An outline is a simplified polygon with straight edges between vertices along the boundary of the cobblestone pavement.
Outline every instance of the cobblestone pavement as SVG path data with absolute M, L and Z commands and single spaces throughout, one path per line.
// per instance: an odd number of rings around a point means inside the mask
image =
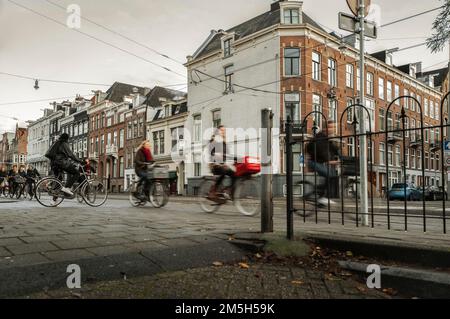
M 197 236 L 215 236 L 223 234 L 258 231 L 260 227 L 260 217 L 245 217 L 236 212 L 234 206 L 228 205 L 212 215 L 201 211 L 198 205 L 193 201 L 173 200 L 165 209 L 155 209 L 150 207 L 132 208 L 126 200 L 110 199 L 104 207 L 94 209 L 69 201 L 56 209 L 47 209 L 34 202 L 0 203 L 0 268 L 16 267 L 94 257 L 134 252 L 144 249 L 159 249 L 195 244 Z M 317 225 L 314 216 L 308 217 L 305 224 L 302 217 L 295 216 L 295 228 L 308 233 L 345 234 L 359 238 L 364 237 L 373 240 L 393 240 L 399 243 L 403 241 L 413 245 L 450 246 L 450 236 L 442 234 L 441 225 L 436 221 L 436 228 L 432 227 L 434 221 L 429 221 L 428 233 L 424 234 L 421 230 L 420 221 L 412 220 L 408 233 L 404 232 L 401 226 L 402 217 L 398 217 L 399 223 L 398 232 L 395 223 L 391 224 L 394 230 L 388 231 L 382 217 L 377 216 L 375 228 L 357 227 L 354 220 L 346 218 L 346 225 L 342 226 L 341 215 L 332 215 L 328 221 L 328 213 L 318 213 Z M 285 207 L 277 206 L 275 210 L 274 223 L 275 230 L 286 231 Z
M 272 263 L 252 263 L 241 265 L 225 265 L 159 274 L 151 277 L 145 277 L 93 284 L 89 284 L 78 290 L 63 289 L 45 292 L 23 297 L 43 299 L 56 298 L 61 299 L 122 298 L 182 299 L 208 299 L 212 298 L 229 299 L 312 299 L 368 299 L 380 299 L 391 298 L 391 296 L 380 291 L 368 289 L 365 285 L 352 278 L 344 279 L 315 270 L 314 271 L 294 266 L 284 266 Z

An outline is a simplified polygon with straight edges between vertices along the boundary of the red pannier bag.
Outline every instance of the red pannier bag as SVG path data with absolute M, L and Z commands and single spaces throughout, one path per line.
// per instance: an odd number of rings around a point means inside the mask
M 235 175 L 239 177 L 244 176 L 252 175 L 255 174 L 260 173 L 261 169 L 261 165 L 258 158 L 246 156 L 244 158 L 242 163 L 236 163 L 235 168 L 236 166 L 236 173 Z

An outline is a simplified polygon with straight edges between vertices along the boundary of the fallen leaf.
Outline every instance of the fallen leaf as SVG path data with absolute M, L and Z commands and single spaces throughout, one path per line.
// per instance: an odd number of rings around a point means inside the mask
M 251 267 L 246 263 L 240 263 L 238 264 L 240 268 L 244 269 L 248 269 Z
M 263 257 L 258 253 L 254 256 L 257 256 L 255 257 L 259 259 Z
M 213 262 L 213 265 L 217 267 L 223 266 L 223 263 L 221 262 Z
M 361 286 L 357 286 L 357 290 L 359 290 L 361 292 L 366 292 L 367 289 L 365 287 Z
M 347 251 L 346 254 L 347 257 L 353 257 L 353 253 L 351 251 Z
M 297 285 L 302 285 L 305 283 L 299 280 L 295 280 L 291 282 L 292 284 Z

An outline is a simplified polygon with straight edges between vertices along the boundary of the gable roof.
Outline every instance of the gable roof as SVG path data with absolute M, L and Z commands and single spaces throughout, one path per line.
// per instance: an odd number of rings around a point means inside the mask
M 417 78 L 422 79 L 423 79 L 431 75 L 434 75 L 434 87 L 440 87 L 443 83 L 449 71 L 449 67 L 444 67 L 446 68 L 442 68 L 434 70 L 429 70 L 431 71 L 417 73 Z
M 227 33 L 235 33 L 235 41 L 245 37 L 267 28 L 281 23 L 280 12 L 279 8 L 264 13 L 226 31 Z M 221 41 L 222 33 L 217 33 L 213 36 L 210 36 L 194 55 L 193 58 L 200 58 L 221 49 Z M 306 14 L 302 12 L 303 23 L 308 24 L 325 32 L 327 32 Z
M 127 84 L 119 82 L 115 82 L 107 91 L 107 95 L 105 99 L 110 101 L 113 102 L 119 103 L 123 102 L 123 97 L 133 93 L 134 88 L 137 88 L 139 93 L 144 96 L 146 92 L 145 88 L 129 84 Z
M 164 98 L 168 100 L 172 100 L 177 97 L 183 97 L 183 98 L 187 96 L 187 93 L 180 91 L 164 88 L 159 86 L 155 86 L 148 94 L 146 99 L 144 103 L 145 104 L 152 107 L 158 107 L 162 106 L 162 101 L 161 103 L 160 98 Z

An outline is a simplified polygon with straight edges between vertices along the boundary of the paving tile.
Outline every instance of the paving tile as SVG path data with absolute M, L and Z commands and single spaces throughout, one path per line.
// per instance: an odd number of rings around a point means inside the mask
M 72 241 L 66 240 L 62 240 L 58 241 L 53 241 L 52 243 L 58 247 L 64 250 L 68 249 L 85 248 L 94 247 L 98 246 L 98 244 L 92 240 L 79 240 L 75 241 L 71 240 Z
M 23 242 L 28 243 L 35 243 L 48 242 L 61 240 L 63 239 L 62 236 L 58 235 L 52 235 L 50 236 L 33 236 L 19 237 Z
M 0 257 L 7 257 L 12 256 L 12 253 L 8 251 L 3 247 L 0 247 Z
M 118 238 L 112 237 L 114 238 L 104 238 L 94 239 L 93 241 L 99 246 L 117 245 L 129 243 L 131 242 L 131 240 L 124 238 Z
M 13 257 L 0 258 L 0 268 L 17 267 L 27 266 L 41 264 L 50 262 L 50 260 L 44 256 L 40 254 L 36 253 L 32 254 L 28 254 L 12 256 Z
M 5 239 L 0 239 L 0 246 L 18 245 L 23 244 L 24 242 L 18 238 L 3 238 Z
M 43 253 L 44 256 L 53 261 L 67 261 L 93 257 L 95 256 L 95 254 L 84 249 L 74 249 L 72 250 L 64 250 L 49 252 Z
M 15 255 L 18 255 L 34 253 L 39 253 L 49 251 L 53 251 L 58 250 L 58 247 L 48 242 L 45 242 L 41 243 L 36 243 L 24 244 L 8 246 L 5 247 Z

